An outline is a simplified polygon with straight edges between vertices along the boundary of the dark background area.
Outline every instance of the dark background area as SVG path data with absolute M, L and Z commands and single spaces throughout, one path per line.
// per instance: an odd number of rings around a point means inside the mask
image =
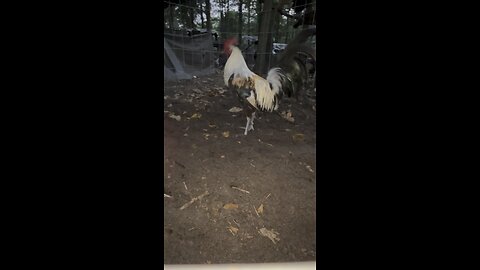
M 160 56 L 161 38 L 158 34 L 158 8 L 129 5 L 47 6 L 42 5 L 23 7 L 21 14 L 12 12 L 18 21 L 14 44 L 8 54 L 14 58 L 11 71 L 23 71 L 9 80 L 16 83 L 13 102 L 22 97 L 20 106 L 10 112 L 17 120 L 11 145 L 22 164 L 15 173 L 26 172 L 10 184 L 28 182 L 29 192 L 21 194 L 28 203 L 16 210 L 15 227 L 11 249 L 27 252 L 22 258 L 28 258 L 35 263 L 118 266 L 162 263 L 161 253 L 162 201 L 160 190 L 162 124 L 157 122 L 160 117 L 161 83 Z M 438 128 L 439 119 L 430 115 L 434 109 L 445 115 L 442 109 L 428 101 L 432 94 L 443 90 L 447 82 L 431 52 L 438 52 L 438 43 L 430 41 L 439 31 L 424 34 L 431 21 L 425 6 L 405 7 L 391 6 L 329 6 L 325 3 L 319 3 L 318 37 L 327 41 L 319 47 L 322 63 L 318 65 L 318 84 L 322 88 L 317 97 L 317 129 L 322 131 L 317 138 L 317 164 L 323 164 L 318 173 L 317 216 L 329 221 L 318 225 L 319 247 L 318 257 L 324 262 L 340 250 L 356 263 L 372 264 L 411 263 L 419 256 L 403 256 L 406 244 L 409 252 L 419 254 L 428 243 L 416 245 L 426 234 L 419 234 L 428 226 L 411 226 L 426 219 L 418 205 L 427 205 L 418 198 L 428 194 L 425 182 L 417 181 L 418 172 L 445 175 L 435 144 L 437 138 L 430 128 Z M 425 161 L 439 161 L 436 166 Z

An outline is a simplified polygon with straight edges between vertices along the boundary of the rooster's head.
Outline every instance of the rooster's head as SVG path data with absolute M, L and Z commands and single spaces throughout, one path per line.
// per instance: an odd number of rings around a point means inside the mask
M 232 46 L 238 46 L 238 41 L 236 37 L 232 37 L 228 39 L 227 39 L 224 43 L 223 49 L 224 47 L 224 52 L 226 55 L 230 55 L 232 51 Z

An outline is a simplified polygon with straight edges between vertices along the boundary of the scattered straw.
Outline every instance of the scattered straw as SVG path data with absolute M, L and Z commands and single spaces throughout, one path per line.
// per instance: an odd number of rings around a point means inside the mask
M 205 196 L 209 194 L 209 192 L 207 191 L 202 194 L 194 198 L 192 198 L 192 200 L 185 204 L 179 209 L 182 210 L 183 210 L 188 207 L 196 201 L 201 199 Z

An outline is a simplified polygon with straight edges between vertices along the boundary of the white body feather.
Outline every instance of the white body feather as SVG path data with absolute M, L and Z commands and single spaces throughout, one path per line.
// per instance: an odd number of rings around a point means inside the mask
M 232 45 L 232 52 L 226 63 L 224 70 L 224 82 L 226 86 L 229 86 L 229 80 L 232 74 L 235 74 L 231 84 L 238 86 L 243 86 L 248 78 L 253 79 L 256 96 L 256 100 L 252 90 L 247 99 L 251 105 L 258 109 L 268 111 L 272 111 L 278 109 L 278 104 L 276 105 L 274 101 L 275 99 L 275 95 L 281 91 L 281 83 L 279 79 L 282 75 L 275 70 L 280 68 L 270 70 L 267 80 L 250 71 L 244 59 L 240 50 L 236 47 Z M 273 89 L 270 89 L 270 82 L 272 85 Z

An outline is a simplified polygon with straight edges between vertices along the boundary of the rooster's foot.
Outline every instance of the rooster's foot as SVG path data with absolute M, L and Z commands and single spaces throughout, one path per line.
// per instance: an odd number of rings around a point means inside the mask
M 245 129 L 244 135 L 247 135 L 248 131 L 253 130 L 254 130 L 254 125 L 253 127 L 255 116 L 255 112 L 253 112 L 251 118 L 247 116 L 247 123 Z

